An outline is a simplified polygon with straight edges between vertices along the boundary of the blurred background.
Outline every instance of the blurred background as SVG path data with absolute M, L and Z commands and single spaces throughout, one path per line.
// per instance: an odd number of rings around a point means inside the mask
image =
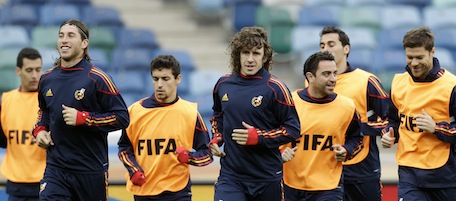
M 127 0 L 0 0 L 0 92 L 7 91 L 18 87 L 19 79 L 15 74 L 16 57 L 21 48 L 28 46 L 37 48 L 42 55 L 45 70 L 51 68 L 54 59 L 59 57 L 56 49 L 58 26 L 65 20 L 73 18 L 82 20 L 90 29 L 90 45 L 89 52 L 94 64 L 106 71 L 114 80 L 127 103 L 130 104 L 141 98 L 151 95 L 153 91 L 149 69 L 149 63 L 157 54 L 172 54 L 181 62 L 183 81 L 179 87 L 179 94 L 182 98 L 199 103 L 199 110 L 209 127 L 212 103 L 212 89 L 219 76 L 230 72 L 229 57 L 226 52 L 231 36 L 243 27 L 256 25 L 265 27 L 269 33 L 269 38 L 276 53 L 272 72 L 287 84 L 292 91 L 303 87 L 302 67 L 305 59 L 311 54 L 319 50 L 319 33 L 324 26 L 331 25 L 338 26 L 349 35 L 352 49 L 348 59 L 353 66 L 367 70 L 377 75 L 382 81 L 383 86 L 389 91 L 393 73 L 403 72 L 405 67 L 405 56 L 402 46 L 402 36 L 411 28 L 424 25 L 431 28 L 435 36 L 436 57 L 438 57 L 442 66 L 455 74 L 456 44 L 456 0 Z M 109 135 L 110 169 L 110 200 L 132 200 L 130 195 L 125 191 L 125 170 L 117 157 L 117 141 L 120 135 L 118 131 Z M 212 200 L 213 190 L 212 184 L 217 178 L 219 167 L 219 161 L 216 157 L 214 163 L 206 167 L 192 168 L 192 180 L 195 185 L 193 200 L 201 201 Z M 382 179 L 384 183 L 384 200 L 396 200 L 395 187 L 397 180 L 397 169 L 394 154 L 395 148 L 387 150 L 380 148 L 382 164 Z M 0 158 L 4 153 L 3 148 L 0 152 Z M 6 181 L 2 175 L 0 182 Z

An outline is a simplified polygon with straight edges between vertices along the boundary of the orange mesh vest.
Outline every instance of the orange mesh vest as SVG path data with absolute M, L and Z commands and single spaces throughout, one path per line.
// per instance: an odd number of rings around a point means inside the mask
M 146 196 L 158 195 L 164 191 L 168 191 L 175 192 L 181 190 L 187 185 L 190 175 L 189 165 L 180 163 L 177 158 L 174 152 L 177 147 L 184 147 L 188 150 L 192 150 L 194 133 L 197 117 L 197 104 L 180 99 L 172 105 L 154 108 L 144 108 L 138 101 L 129 107 L 130 121 L 130 125 L 126 130 L 134 150 L 136 160 L 143 169 L 145 173 L 146 183 L 141 186 L 132 185 L 128 173 L 126 174 L 127 186 L 127 190 L 135 195 Z
M 369 77 L 374 76 L 374 75 L 365 71 L 357 69 L 349 73 L 344 73 L 337 76 L 337 81 L 335 89 L 335 93 L 346 96 L 350 98 L 354 101 L 356 108 L 360 116 L 360 121 L 364 123 L 364 122 L 368 122 L 367 111 L 367 93 L 368 81 Z M 369 153 L 370 145 L 370 136 L 363 136 L 363 143 L 364 147 L 355 157 L 350 160 L 342 163 L 345 165 L 349 165 L 356 164 L 364 160 Z
M 333 144 L 339 144 L 343 145 L 345 142 L 346 132 L 352 120 L 355 110 L 355 105 L 352 100 L 341 95 L 337 95 L 336 99 L 331 102 L 324 104 L 316 104 L 307 102 L 301 99 L 295 90 L 292 94 L 299 117 L 301 125 L 301 137 L 297 139 L 297 149 L 293 159 L 284 163 L 284 180 L 285 184 L 295 189 L 313 191 L 334 189 L 338 186 L 342 172 L 342 162 L 338 162 L 335 157 L 334 152 L 330 150 Z
M 1 115 L 0 113 L 2 127 L 7 139 L 7 150 L 1 166 L 1 172 L 10 181 L 21 183 L 37 183 L 42 179 L 46 163 L 46 151 L 38 146 L 32 134 L 33 127 L 37 120 L 39 107 L 38 106 L 38 97 L 37 92 L 21 92 L 16 89 L 8 92 L 3 93 L 1 104 Z
M 436 123 L 441 121 L 450 122 L 449 109 L 449 103 L 452 91 L 456 83 L 456 77 L 448 71 L 445 71 L 443 76 L 431 82 L 423 82 L 425 83 L 414 82 L 408 73 L 396 74 L 392 82 L 391 98 L 398 111 L 398 115 L 400 120 L 399 133 L 400 136 L 396 153 L 396 158 L 399 165 L 413 167 L 423 169 L 434 169 L 443 166 L 448 160 L 450 149 L 450 144 L 440 140 L 433 134 L 419 130 L 412 116 L 422 113 L 422 108 L 431 116 Z

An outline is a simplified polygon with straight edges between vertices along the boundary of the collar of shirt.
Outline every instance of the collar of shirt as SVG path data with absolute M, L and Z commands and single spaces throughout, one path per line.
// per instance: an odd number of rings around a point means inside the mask
M 431 82 L 441 77 L 440 71 L 444 71 L 441 68 L 440 64 L 437 58 L 435 56 L 433 59 L 433 67 L 428 73 L 425 78 L 426 79 L 420 80 L 419 80 L 415 77 L 412 74 L 409 66 L 408 65 L 406 66 L 406 70 L 410 75 L 414 81 L 415 82 Z
M 308 92 L 308 88 L 306 88 L 298 92 L 298 94 L 301 99 L 307 102 L 319 104 L 323 104 L 331 102 L 336 98 L 337 94 L 334 93 L 334 94 L 327 96 L 323 98 L 316 98 L 311 96 Z

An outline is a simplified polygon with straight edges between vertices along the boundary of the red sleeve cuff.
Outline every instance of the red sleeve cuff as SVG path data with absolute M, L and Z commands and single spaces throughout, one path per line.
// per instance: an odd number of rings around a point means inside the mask
M 188 163 L 189 161 L 189 152 L 186 148 L 182 147 L 178 147 L 176 150 L 177 155 L 178 159 L 179 162 L 182 163 Z
M 258 142 L 258 134 L 256 128 L 249 128 L 247 129 L 248 131 L 248 136 L 247 140 L 246 145 L 256 145 Z
M 77 114 L 76 121 L 76 125 L 80 125 L 84 124 L 86 120 L 89 116 L 89 112 L 83 111 L 78 111 Z
M 44 126 L 38 126 L 34 128 L 32 132 L 33 135 L 36 139 L 37 134 L 41 131 L 46 131 L 46 127 Z
M 214 136 L 209 142 L 208 146 L 210 146 L 210 144 L 218 144 L 216 145 L 221 146 L 223 142 L 223 138 L 222 138 L 221 134 L 215 134 Z

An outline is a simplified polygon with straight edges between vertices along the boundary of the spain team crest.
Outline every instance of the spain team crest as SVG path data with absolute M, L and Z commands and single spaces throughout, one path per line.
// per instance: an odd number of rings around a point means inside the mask
M 84 98 L 85 88 L 81 88 L 80 90 L 76 90 L 74 95 L 76 100 L 80 100 Z
M 251 103 L 254 107 L 257 107 L 261 105 L 262 103 L 263 96 L 261 94 L 260 96 L 254 97 L 252 98 Z

